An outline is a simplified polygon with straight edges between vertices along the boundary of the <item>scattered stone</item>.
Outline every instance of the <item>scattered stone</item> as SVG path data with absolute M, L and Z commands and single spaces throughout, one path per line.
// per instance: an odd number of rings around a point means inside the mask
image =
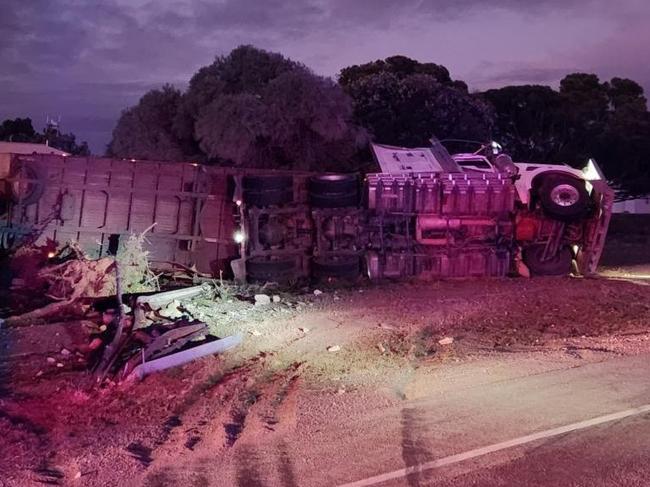
M 42 376 L 45 373 L 42 370 L 40 371 L 38 371 L 35 376 L 38 377 Z
M 60 351 L 61 355 L 66 356 L 66 357 L 71 355 L 71 352 L 65 348 L 64 348 Z
M 53 364 L 57 361 L 52 357 L 47 357 L 47 362 L 51 364 Z
M 449 345 L 453 343 L 454 341 L 455 340 L 451 337 L 446 337 L 441 339 L 437 342 L 441 345 Z
M 248 333 L 252 334 L 254 336 L 259 336 L 263 335 L 257 330 L 253 330 Z
M 382 343 L 378 343 L 377 346 L 377 347 L 381 353 L 385 353 L 386 351 L 386 350 Z
M 59 362 L 59 363 L 56 364 L 56 367 L 61 368 L 65 367 L 64 366 L 64 364 Z
M 334 302 L 335 301 L 336 301 L 340 300 L 340 297 L 336 295 L 333 297 Z
M 345 388 L 341 387 L 337 390 L 337 394 L 340 395 L 344 394 L 346 392 Z
M 341 350 L 341 347 L 337 345 L 335 345 L 327 348 L 327 351 L 330 352 L 337 352 Z
M 273 303 L 279 303 L 281 301 L 281 297 L 278 295 L 273 295 L 272 298 Z
M 267 305 L 271 303 L 271 299 L 268 295 L 264 294 L 256 294 L 254 297 L 255 302 L 255 306 L 260 306 Z
M 78 480 L 77 479 L 81 478 L 82 474 L 79 470 L 75 475 L 74 478 L 74 480 Z
M 319 295 L 323 294 L 323 292 L 317 289 L 316 288 L 313 292 L 313 293 L 315 296 L 319 296 Z
M 309 329 L 304 327 L 300 327 L 299 330 L 300 332 L 304 333 L 308 333 L 310 330 Z

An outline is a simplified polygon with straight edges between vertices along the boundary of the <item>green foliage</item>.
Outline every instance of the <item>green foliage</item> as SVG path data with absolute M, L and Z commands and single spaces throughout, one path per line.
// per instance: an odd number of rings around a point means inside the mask
M 642 87 L 632 80 L 616 78 L 602 84 L 595 74 L 575 73 L 567 76 L 561 81 L 559 92 L 545 86 L 510 86 L 485 92 L 484 96 L 496 108 L 497 118 L 494 136 L 515 159 L 536 162 L 565 162 L 581 168 L 591 156 L 598 161 L 610 181 L 619 191 L 620 196 L 625 197 L 645 194 L 650 191 L 650 168 L 647 161 L 650 150 L 650 119 Z
M 181 141 L 172 128 L 181 100 L 181 92 L 168 84 L 159 90 L 151 90 L 142 97 L 137 105 L 126 110 L 122 114 L 113 132 L 113 136 L 107 151 L 109 155 L 121 157 L 168 161 L 183 160 L 185 156 Z
M 0 126 L 0 140 L 13 142 L 34 143 L 42 144 L 46 143 L 51 146 L 74 155 L 86 156 L 91 153 L 86 142 L 77 144 L 75 135 L 71 133 L 64 134 L 59 131 L 58 127 L 52 124 L 48 124 L 42 133 L 37 133 L 34 129 L 30 118 L 17 118 L 12 120 L 8 119 L 3 122 Z
M 449 71 L 444 66 L 431 63 L 421 63 L 405 56 L 397 55 L 385 59 L 372 62 L 361 65 L 355 65 L 342 69 L 339 78 L 339 83 L 346 88 L 366 77 L 382 73 L 390 73 L 401 79 L 417 74 L 424 74 L 432 76 L 437 82 L 444 85 L 452 86 L 455 84 L 451 79 Z
M 149 266 L 149 252 L 144 249 L 146 231 L 141 234 L 130 234 L 124 243 L 121 244 L 115 259 L 118 266 L 121 283 L 121 288 L 123 293 L 133 293 L 155 291 L 159 290 L 158 276 L 153 273 Z
M 446 68 L 430 63 L 421 63 L 403 56 L 397 56 L 383 60 L 343 69 L 338 80 L 353 100 L 354 114 L 358 123 L 367 129 L 378 142 L 404 146 L 416 146 L 426 144 L 432 135 L 442 138 L 463 138 L 486 141 L 490 135 L 494 115 L 490 106 L 479 97 L 469 94 L 465 83 L 452 81 Z
M 8 119 L 2 122 L 0 126 L 0 140 L 16 142 L 34 142 L 38 135 L 33 128 L 31 118 L 17 118 L 12 120 Z
M 183 94 L 169 87 L 149 92 L 138 105 L 124 112 L 114 131 L 109 153 L 116 156 L 164 160 L 194 159 L 213 163 L 252 167 L 345 171 L 355 169 L 355 154 L 365 142 L 365 132 L 352 124 L 351 102 L 338 85 L 330 80 L 316 75 L 302 65 L 281 56 L 248 46 L 240 46 L 225 57 L 218 57 L 211 65 L 201 68 L 191 79 L 187 91 Z

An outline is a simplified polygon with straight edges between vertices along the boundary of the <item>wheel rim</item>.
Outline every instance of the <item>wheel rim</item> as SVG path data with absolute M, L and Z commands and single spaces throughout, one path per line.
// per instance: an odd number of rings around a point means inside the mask
M 561 184 L 553 188 L 550 195 L 552 201 L 559 206 L 564 207 L 569 207 L 574 205 L 578 202 L 580 198 L 580 194 L 577 188 L 571 185 L 567 184 Z

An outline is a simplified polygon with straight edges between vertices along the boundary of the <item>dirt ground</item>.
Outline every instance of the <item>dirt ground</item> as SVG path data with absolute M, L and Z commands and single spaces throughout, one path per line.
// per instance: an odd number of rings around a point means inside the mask
M 387 283 L 343 289 L 304 290 L 302 294 L 282 294 L 280 302 L 259 306 L 235 298 L 199 303 L 197 311 L 218 337 L 242 332 L 245 340 L 237 349 L 133 382 L 95 388 L 74 351 L 87 339 L 83 323 L 74 322 L 0 331 L 0 486 L 63 485 L 82 486 L 135 485 L 156 486 L 263 485 L 258 469 L 272 462 L 277 481 L 268 485 L 329 485 L 316 475 L 320 460 L 336 443 L 328 426 L 357 411 L 380 415 L 383 409 L 437 390 L 441 393 L 486 379 L 498 380 L 650 351 L 650 256 L 648 240 L 639 240 L 633 250 L 620 251 L 618 238 L 611 239 L 600 278 L 551 278 Z M 349 452 L 351 463 L 357 452 Z

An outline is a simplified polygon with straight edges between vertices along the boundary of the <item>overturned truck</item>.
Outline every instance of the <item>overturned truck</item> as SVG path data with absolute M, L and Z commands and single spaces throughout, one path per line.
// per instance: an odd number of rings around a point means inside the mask
M 574 272 L 594 274 L 603 247 L 614 196 L 593 160 L 581 171 L 568 166 L 515 163 L 492 144 L 472 153 L 451 155 L 434 139 L 430 147 L 410 149 L 373 144 L 373 150 L 382 172 L 360 176 L 352 174 L 318 174 L 215 167 L 193 164 L 34 155 L 9 155 L 0 159 L 0 248 L 14 248 L 31 239 L 35 242 L 76 240 L 92 257 L 117 253 L 123 235 L 146 231 L 153 264 L 159 267 L 181 265 L 206 273 L 257 282 L 272 281 L 354 279 L 364 275 L 374 280 L 389 278 L 499 277 L 513 271 L 542 275 L 559 275 Z

